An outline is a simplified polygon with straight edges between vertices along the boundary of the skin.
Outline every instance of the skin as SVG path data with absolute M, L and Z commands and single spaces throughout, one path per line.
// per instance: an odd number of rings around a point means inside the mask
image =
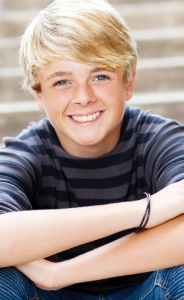
M 183 215 L 154 228 L 145 230 L 137 234 L 132 234 L 92 251 L 69 260 L 59 263 L 52 263 L 45 260 L 41 260 L 24 265 L 18 266 L 19 270 L 23 272 L 27 276 L 40 288 L 48 290 L 56 290 L 76 283 L 96 280 L 125 275 L 129 275 L 144 272 L 154 271 L 160 269 L 177 266 L 184 263 L 183 251 L 184 243 L 183 233 L 184 227 L 184 217 Z
M 127 228 L 138 227 L 142 218 L 147 203 L 146 199 L 134 202 L 127 202 L 107 205 L 64 210 L 33 211 L 7 214 L 0 216 L 0 240 L 4 241 L 1 246 L 0 267 L 14 265 L 31 279 L 37 285 L 45 289 L 57 289 L 71 284 L 88 280 L 93 280 L 115 276 L 124 275 L 128 272 L 135 273 L 153 269 L 153 261 L 141 258 L 157 249 L 162 232 L 163 249 L 171 249 L 171 238 L 174 233 L 175 243 L 173 250 L 177 250 L 178 242 L 183 246 L 184 240 L 180 241 L 183 230 L 183 218 L 176 217 L 183 214 L 184 210 L 183 196 L 184 192 L 184 180 L 166 188 L 152 196 L 151 205 L 151 215 L 146 228 L 153 228 L 138 234 L 134 234 L 71 260 L 56 264 L 44 260 L 43 258 L 84 243 L 104 237 Z M 101 156 L 109 152 L 117 145 L 123 120 L 125 104 L 132 96 L 134 85 L 135 72 L 127 88 L 123 81 L 123 71 L 118 69 L 114 71 L 100 70 L 94 67 L 67 60 L 60 60 L 40 68 L 38 72 L 41 85 L 41 92 L 35 95 L 39 108 L 45 111 L 56 132 L 62 146 L 72 156 L 84 158 L 92 158 Z M 156 268 L 163 267 L 163 259 L 167 267 L 184 262 L 183 254 L 179 252 L 177 260 L 172 251 L 165 257 L 163 251 L 157 251 L 157 259 Z M 80 123 L 81 118 L 90 118 L 95 114 L 95 119 Z M 174 224 L 178 224 L 176 231 L 171 230 Z M 131 262 L 136 253 L 137 258 L 132 265 Z M 75 270 L 80 270 L 80 278 Z M 20 236 L 14 234 L 21 230 Z M 103 263 L 99 263 L 102 259 L 102 253 L 104 258 Z M 89 272 L 86 278 L 86 268 Z M 114 259 L 113 264 L 108 264 Z M 61 275 L 66 274 L 64 279 Z M 113 222 L 108 222 L 109 218 Z

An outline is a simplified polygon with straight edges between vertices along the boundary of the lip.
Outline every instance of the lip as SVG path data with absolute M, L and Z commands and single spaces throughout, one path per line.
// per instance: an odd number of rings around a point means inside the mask
M 99 120 L 104 113 L 104 110 L 97 110 L 99 111 L 95 111 L 87 113 L 83 113 L 68 115 L 68 118 L 74 123 L 78 125 L 83 125 L 83 126 L 87 124 L 87 125 L 92 124 L 93 124 Z M 81 122 L 82 121 L 78 121 L 73 118 L 87 117 L 92 116 L 94 115 L 98 116 L 96 118 Z M 98 117 L 99 112 L 100 114 Z

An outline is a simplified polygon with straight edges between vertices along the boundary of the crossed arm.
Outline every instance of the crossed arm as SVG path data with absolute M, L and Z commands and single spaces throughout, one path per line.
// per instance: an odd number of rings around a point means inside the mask
M 1 216 L 0 221 L 0 239 L 6 241 L 2 244 L 0 263 L 0 267 L 14 265 L 32 280 L 40 287 L 47 289 L 56 289 L 76 283 L 101 279 L 117 276 L 139 273 L 176 265 L 184 263 L 183 249 L 184 243 L 183 233 L 184 219 L 182 215 L 184 211 L 184 181 L 173 184 L 152 196 L 151 209 L 151 215 L 148 223 L 147 228 L 152 228 L 138 234 L 133 234 L 70 260 L 60 263 L 51 263 L 41 259 L 67 249 L 114 233 L 122 230 L 138 226 L 143 215 L 146 205 L 146 199 L 132 202 L 113 204 L 102 206 L 63 210 L 22 212 L 20 213 L 12 213 Z M 22 231 L 19 237 L 15 236 L 14 232 Z M 78 233 L 77 237 L 75 234 L 76 230 Z
M 16 267 L 27 276 L 39 287 L 43 289 L 54 290 L 62 288 L 77 283 L 103 279 L 113 277 L 133 274 L 152 271 L 165 268 L 176 266 L 184 263 L 184 256 L 183 252 L 184 246 L 184 238 L 183 234 L 184 230 L 184 216 L 180 216 L 152 229 L 148 229 L 136 234 L 132 234 L 106 245 L 72 259 L 59 263 L 52 263 L 43 259 L 23 265 L 18 266 Z

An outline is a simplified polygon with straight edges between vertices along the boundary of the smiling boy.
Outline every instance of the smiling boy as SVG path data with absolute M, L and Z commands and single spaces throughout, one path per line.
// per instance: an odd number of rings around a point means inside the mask
M 61 59 L 45 67 L 40 68 L 40 78 L 41 92 L 36 94 L 36 98 L 41 109 L 45 110 L 50 121 L 54 128 L 62 146 L 67 152 L 74 156 L 84 158 L 88 158 L 98 157 L 111 151 L 117 144 L 119 139 L 125 106 L 125 102 L 131 98 L 133 87 L 133 79 L 128 89 L 123 86 L 123 72 L 121 69 L 113 70 L 108 70 L 100 68 L 95 68 L 89 65 L 79 63 L 74 61 Z
M 184 223 L 184 131 L 182 126 L 176 122 L 126 105 L 133 93 L 136 70 L 137 56 L 136 46 L 126 24 L 119 14 L 105 0 L 56 0 L 36 17 L 28 27 L 23 35 L 20 51 L 20 58 L 25 74 L 24 88 L 30 91 L 34 96 L 40 109 L 45 111 L 46 118 L 37 123 L 32 123 L 15 138 L 8 137 L 4 139 L 5 147 L 0 150 L 0 237 L 1 241 L 0 270 L 0 296 L 3 300 L 30 299 L 56 300 L 141 299 L 184 299 L 183 237 Z

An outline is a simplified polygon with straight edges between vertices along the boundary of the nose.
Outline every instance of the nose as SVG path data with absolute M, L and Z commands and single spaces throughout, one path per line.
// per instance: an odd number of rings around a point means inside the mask
M 86 83 L 87 84 L 81 85 L 77 87 L 75 92 L 74 103 L 78 105 L 85 106 L 89 104 L 90 103 L 95 101 L 95 94 L 93 89 L 90 85 Z

